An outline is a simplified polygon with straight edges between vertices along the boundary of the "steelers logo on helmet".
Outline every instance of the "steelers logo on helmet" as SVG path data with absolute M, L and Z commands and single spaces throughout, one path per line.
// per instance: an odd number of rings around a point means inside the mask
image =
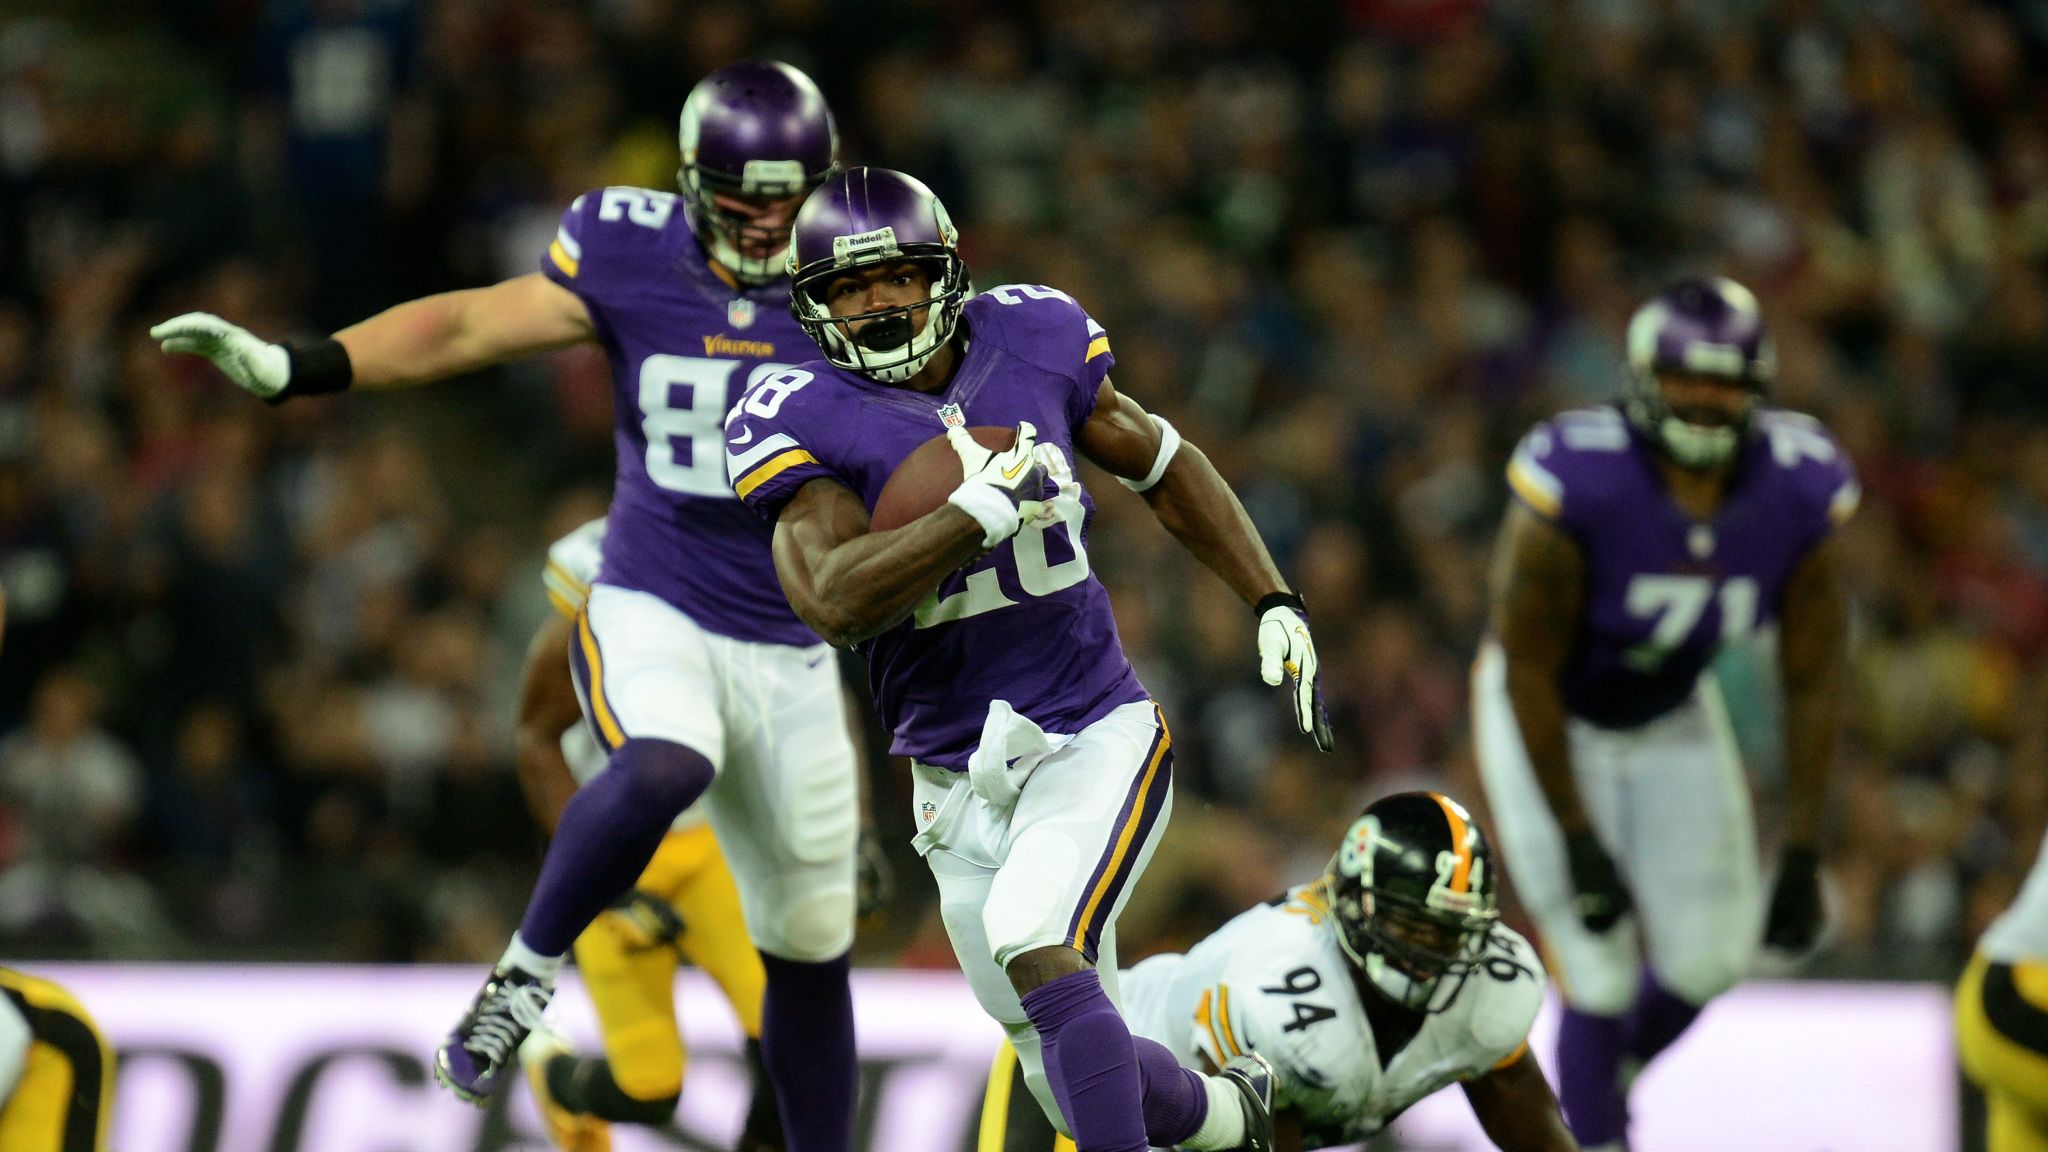
M 1680 279 L 1635 311 L 1627 330 L 1629 374 L 1622 405 L 1631 422 L 1676 463 L 1691 469 L 1711 468 L 1731 458 L 1741 443 L 1757 406 L 1768 392 L 1775 373 L 1775 353 L 1755 296 L 1745 286 L 1723 276 Z M 1732 419 L 1706 421 L 1672 409 L 1659 376 L 1674 373 L 1699 378 L 1723 380 L 1747 390 L 1746 401 Z
M 853 168 L 835 175 L 808 198 L 796 219 L 788 258 L 792 314 L 831 363 L 881 382 L 898 383 L 915 376 L 954 332 L 963 306 L 973 291 L 968 269 L 958 253 L 958 234 L 942 202 L 920 181 L 899 172 L 875 168 Z M 834 315 L 823 296 L 832 280 L 854 270 L 912 261 L 926 269 L 931 285 L 926 299 L 899 306 L 845 316 Z
M 788 229 L 764 227 L 750 215 L 730 210 L 720 203 L 720 196 L 756 203 L 790 199 L 812 190 L 837 169 L 837 125 L 820 91 L 803 72 L 774 60 L 745 60 L 707 75 L 686 97 L 679 120 L 678 141 L 681 154 L 678 183 L 690 203 L 693 224 L 712 257 L 746 285 L 766 284 L 784 273 L 789 240 Z
M 1409 1009 L 1435 1014 L 1449 1007 L 1482 959 L 1488 936 L 1498 919 L 1497 888 L 1487 839 L 1460 804 L 1437 792 L 1409 792 L 1386 797 L 1370 805 L 1352 825 L 1331 862 L 1327 876 L 1339 946 L 1378 991 Z

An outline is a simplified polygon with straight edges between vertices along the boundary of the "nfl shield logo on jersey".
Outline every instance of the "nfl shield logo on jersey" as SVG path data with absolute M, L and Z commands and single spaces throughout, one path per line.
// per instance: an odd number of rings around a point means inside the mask
M 937 409 L 937 414 L 945 428 L 964 428 L 966 423 L 963 411 L 958 404 L 947 404 Z
M 729 325 L 736 329 L 746 329 L 754 324 L 756 316 L 756 305 L 752 299 L 740 298 L 729 301 L 727 305 L 727 317 Z

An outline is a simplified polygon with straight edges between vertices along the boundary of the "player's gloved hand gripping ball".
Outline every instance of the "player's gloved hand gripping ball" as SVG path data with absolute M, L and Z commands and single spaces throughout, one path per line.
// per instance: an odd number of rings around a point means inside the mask
M 1259 618 L 1257 638 L 1261 677 L 1267 685 L 1280 686 L 1284 677 L 1293 681 L 1293 713 L 1298 730 L 1312 737 L 1320 751 L 1331 752 L 1334 741 L 1320 690 L 1318 657 L 1308 626 L 1304 601 L 1295 593 L 1279 592 L 1262 597 L 1255 609 Z
M 295 396 L 345 391 L 353 377 L 347 350 L 331 337 L 303 344 L 285 345 L 265 341 L 241 327 L 208 313 L 187 313 L 152 327 L 150 337 L 161 342 L 164 353 L 194 353 L 211 361 L 238 386 L 273 405 Z
M 973 517 L 984 527 L 984 547 L 992 548 L 1016 534 L 1022 525 L 1040 516 L 1046 469 L 1035 457 L 1036 429 L 1030 422 L 1020 422 L 1010 447 L 998 451 L 983 445 L 964 426 L 948 429 L 945 437 L 960 459 L 963 479 L 947 500 Z

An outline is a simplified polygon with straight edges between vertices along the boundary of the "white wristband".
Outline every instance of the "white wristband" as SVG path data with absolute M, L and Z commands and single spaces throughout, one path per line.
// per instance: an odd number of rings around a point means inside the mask
M 1156 414 L 1149 414 L 1149 418 L 1161 432 L 1160 446 L 1149 471 L 1143 478 L 1135 480 L 1118 477 L 1120 484 L 1133 491 L 1142 493 L 1156 486 L 1163 477 L 1172 459 L 1182 445 L 1182 438 L 1174 427 L 1162 417 Z
M 1019 510 L 1008 495 L 985 483 L 962 483 L 948 498 L 948 503 L 971 515 L 984 529 L 983 547 L 992 548 L 1015 533 L 1020 522 Z

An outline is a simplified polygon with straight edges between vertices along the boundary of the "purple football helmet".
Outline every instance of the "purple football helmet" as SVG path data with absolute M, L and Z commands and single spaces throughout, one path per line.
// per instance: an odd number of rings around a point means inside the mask
M 1623 406 L 1630 420 L 1678 463 L 1689 468 L 1711 468 L 1732 457 L 1746 432 L 1753 412 L 1770 387 L 1775 370 L 1775 354 L 1754 294 L 1740 284 L 1724 277 L 1688 278 L 1671 285 L 1636 311 L 1627 330 L 1627 351 L 1631 370 Z M 1721 378 L 1744 385 L 1751 393 L 1739 420 L 1730 426 L 1706 426 L 1681 419 L 1667 404 L 1657 374 L 1674 373 Z
M 953 333 L 963 305 L 973 292 L 967 267 L 957 253 L 958 235 L 942 202 L 922 182 L 900 172 L 859 166 L 834 175 L 807 200 L 796 218 L 788 260 L 792 283 L 791 308 L 796 319 L 831 363 L 883 382 L 898 383 L 914 376 Z M 928 301 L 849 316 L 833 316 L 823 292 L 833 278 L 850 270 L 905 260 L 926 262 L 932 282 Z M 915 331 L 915 314 L 922 308 L 927 319 L 922 331 Z M 849 329 L 852 321 L 865 321 L 857 339 Z
M 773 60 L 747 60 L 719 69 L 700 81 L 685 100 L 678 127 L 681 161 L 677 182 L 693 207 L 697 228 L 711 255 L 745 284 L 765 284 L 783 273 L 787 235 L 782 229 L 763 228 L 716 205 L 718 194 L 763 201 L 798 196 L 816 187 L 836 170 L 838 139 L 835 119 L 816 85 L 801 71 Z M 772 245 L 773 250 L 759 256 L 748 256 L 748 249 Z

